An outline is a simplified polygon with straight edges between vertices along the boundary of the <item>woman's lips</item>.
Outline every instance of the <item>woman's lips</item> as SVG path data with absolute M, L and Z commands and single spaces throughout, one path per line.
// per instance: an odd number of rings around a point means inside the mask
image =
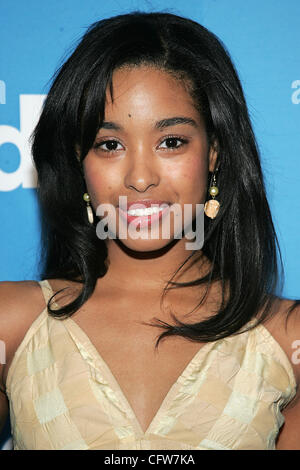
M 154 213 L 150 215 L 130 215 L 119 207 L 119 212 L 123 220 L 129 225 L 142 228 L 147 227 L 155 223 L 158 223 L 166 213 L 170 211 L 170 206 L 165 204 L 163 204 L 162 209 L 158 213 Z

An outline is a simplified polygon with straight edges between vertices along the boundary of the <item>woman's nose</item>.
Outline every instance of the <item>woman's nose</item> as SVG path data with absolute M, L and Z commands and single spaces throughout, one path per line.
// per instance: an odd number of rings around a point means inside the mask
M 159 182 L 159 174 L 157 166 L 154 162 L 154 159 L 150 152 L 141 149 L 131 153 L 129 160 L 129 164 L 126 173 L 124 182 L 126 187 L 133 189 L 139 192 L 144 192 L 152 185 L 157 186 Z

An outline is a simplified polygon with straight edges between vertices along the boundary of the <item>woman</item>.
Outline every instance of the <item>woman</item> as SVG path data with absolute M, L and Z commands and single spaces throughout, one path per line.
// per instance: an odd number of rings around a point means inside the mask
M 276 237 L 266 197 L 259 157 L 239 79 L 224 47 L 212 33 L 193 21 L 166 13 L 132 13 L 93 23 L 72 55 L 56 74 L 33 137 L 33 155 L 38 174 L 38 192 L 43 218 L 43 280 L 1 284 L 1 336 L 7 344 L 7 362 L 2 368 L 2 417 L 6 417 L 8 401 L 15 449 L 300 449 L 300 442 L 295 429 L 300 419 L 300 407 L 298 403 L 299 366 L 293 357 L 295 341 L 300 338 L 299 303 L 276 296 L 277 280 Z M 204 216 L 204 242 L 197 239 Z M 163 237 L 163 223 L 169 227 L 169 236 Z

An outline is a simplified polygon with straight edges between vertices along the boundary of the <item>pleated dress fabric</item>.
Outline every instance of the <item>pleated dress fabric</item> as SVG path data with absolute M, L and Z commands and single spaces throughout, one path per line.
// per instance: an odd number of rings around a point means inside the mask
M 234 336 L 208 343 L 201 347 L 170 389 L 147 430 L 143 431 L 129 403 L 108 366 L 85 333 L 72 318 L 61 320 L 50 317 L 46 307 L 31 325 L 16 352 L 8 372 L 7 385 L 14 450 L 210 450 L 275 450 L 275 440 L 284 421 L 282 410 L 296 394 L 296 381 L 290 361 L 279 344 L 263 325 Z M 48 280 L 39 281 L 46 303 L 53 293 Z

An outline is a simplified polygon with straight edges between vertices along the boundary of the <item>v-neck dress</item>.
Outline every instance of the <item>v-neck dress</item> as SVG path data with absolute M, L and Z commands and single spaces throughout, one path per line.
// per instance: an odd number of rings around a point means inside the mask
M 14 450 L 192 450 L 217 450 L 264 449 L 275 450 L 275 439 L 285 420 L 281 412 L 296 394 L 296 382 L 291 363 L 279 344 L 262 324 L 249 331 L 205 344 L 201 347 L 169 390 L 147 430 L 143 431 L 129 403 L 108 366 L 85 333 L 71 317 L 61 320 L 51 317 L 46 307 L 31 325 L 14 355 L 7 377 L 7 393 L 9 400 L 11 427 Z M 39 281 L 46 303 L 53 294 L 48 280 Z

